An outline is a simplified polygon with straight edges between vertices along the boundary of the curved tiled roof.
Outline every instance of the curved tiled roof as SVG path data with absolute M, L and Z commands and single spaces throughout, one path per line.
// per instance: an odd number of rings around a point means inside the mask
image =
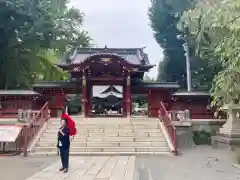
M 110 48 L 104 47 L 106 48 L 77 48 L 73 50 L 72 54 L 68 56 L 67 60 L 64 62 L 62 63 L 74 64 L 78 64 L 83 62 L 89 58 L 90 57 L 98 55 L 103 55 L 118 56 L 129 63 L 135 65 L 149 66 L 151 65 L 149 61 L 148 56 L 147 54 L 143 52 L 143 48 Z

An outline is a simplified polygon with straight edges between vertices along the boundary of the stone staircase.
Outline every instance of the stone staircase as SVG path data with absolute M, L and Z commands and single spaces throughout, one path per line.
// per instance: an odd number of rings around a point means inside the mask
M 159 125 L 159 120 L 152 118 L 131 118 L 130 120 L 126 118 L 93 118 L 71 117 L 75 120 L 77 129 L 79 133 L 71 140 L 71 144 L 70 155 L 123 155 L 146 154 L 168 154 L 170 151 L 166 140 L 163 134 Z M 57 142 L 57 132 L 60 124 L 60 120 L 50 119 L 47 128 L 39 139 L 31 153 L 33 155 L 46 155 L 57 154 L 57 150 L 56 146 Z

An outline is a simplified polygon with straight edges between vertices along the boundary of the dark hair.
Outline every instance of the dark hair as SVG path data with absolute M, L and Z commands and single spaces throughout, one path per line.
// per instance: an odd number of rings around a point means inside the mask
M 68 123 L 68 122 L 66 118 L 62 118 L 61 121 L 64 120 L 67 127 Z

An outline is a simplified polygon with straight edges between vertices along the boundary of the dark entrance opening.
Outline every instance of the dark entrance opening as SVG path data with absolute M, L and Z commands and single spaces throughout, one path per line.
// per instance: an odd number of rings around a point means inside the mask
M 92 116 L 123 116 L 123 87 L 118 85 L 104 85 L 102 86 L 93 86 L 92 91 L 92 108 L 91 112 Z

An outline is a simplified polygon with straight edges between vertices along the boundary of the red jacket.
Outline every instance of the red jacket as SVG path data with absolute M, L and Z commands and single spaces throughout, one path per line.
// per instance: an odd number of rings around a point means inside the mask
M 69 131 L 70 136 L 72 136 L 76 135 L 77 131 L 76 129 L 74 120 L 72 120 L 70 116 L 67 114 L 65 113 L 60 117 L 66 119 L 68 121 L 68 125 Z

